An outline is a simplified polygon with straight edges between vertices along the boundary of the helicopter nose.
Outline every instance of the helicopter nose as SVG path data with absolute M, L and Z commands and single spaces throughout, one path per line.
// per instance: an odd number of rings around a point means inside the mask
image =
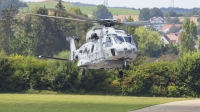
M 116 50 L 115 51 L 122 54 L 124 51 L 127 52 L 134 52 L 136 55 L 138 51 L 137 50 L 136 46 L 129 44 L 121 44 L 116 46 L 115 46 L 112 48 Z
M 124 51 L 134 51 L 132 52 L 137 53 L 137 49 L 136 46 L 130 45 L 124 47 Z

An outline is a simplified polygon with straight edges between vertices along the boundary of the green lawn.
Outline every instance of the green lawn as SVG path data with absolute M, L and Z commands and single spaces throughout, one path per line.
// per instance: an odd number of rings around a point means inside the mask
M 49 94 L 51 95 L 43 94 L 0 94 L 0 112 L 125 112 L 142 108 L 153 105 L 158 104 L 169 102 L 182 100 L 186 100 L 186 98 L 162 98 L 136 97 L 132 97 L 112 96 L 108 96 L 88 95 L 55 95 Z
M 112 8 L 108 8 L 109 12 L 110 10 L 112 14 L 115 15 L 138 15 L 139 13 L 139 11 L 137 10 L 126 9 Z M 34 2 L 32 3 L 28 3 L 26 4 L 30 7 L 28 8 L 31 9 L 35 7 L 43 7 L 45 6 L 47 8 L 55 8 L 55 7 L 57 3 L 55 2 L 48 2 L 50 3 L 46 2 Z M 81 11 L 85 14 L 92 14 L 93 10 L 97 8 L 94 6 L 74 6 L 70 4 L 66 3 L 62 4 L 64 5 L 66 9 L 68 9 L 74 7 L 79 7 Z

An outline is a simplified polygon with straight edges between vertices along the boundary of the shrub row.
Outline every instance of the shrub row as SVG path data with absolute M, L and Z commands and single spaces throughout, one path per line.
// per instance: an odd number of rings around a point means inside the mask
M 61 61 L 49 60 L 39 60 L 33 57 L 16 56 L 6 57 L 0 57 L 0 92 L 22 92 L 27 91 L 31 89 L 38 90 L 46 90 L 63 92 L 68 93 L 90 93 L 113 94 L 129 95 L 140 96 L 166 96 L 173 97 L 186 96 L 190 96 L 195 97 L 200 95 L 200 52 L 195 52 L 186 54 L 177 61 L 171 62 L 162 61 L 158 62 L 144 63 L 134 65 L 134 61 L 131 66 L 132 69 L 128 71 L 125 71 L 125 75 L 122 79 L 118 79 L 115 71 L 109 73 L 105 71 L 95 70 L 89 70 L 85 76 L 80 76 L 79 71 L 81 70 L 76 65 L 76 63 L 70 63 Z

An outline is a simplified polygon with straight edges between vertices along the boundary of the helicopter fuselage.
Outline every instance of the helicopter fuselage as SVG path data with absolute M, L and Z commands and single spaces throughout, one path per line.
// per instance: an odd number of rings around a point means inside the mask
M 136 58 L 138 52 L 135 44 L 131 35 L 127 35 L 123 30 L 117 30 L 113 28 L 109 27 L 105 27 L 101 29 L 100 27 L 93 30 L 89 31 L 86 38 L 86 43 L 82 45 L 79 49 L 73 51 L 72 60 L 78 60 L 78 66 L 83 68 L 92 69 L 108 69 L 106 70 L 117 69 L 122 68 L 127 65 Z M 95 37 L 90 36 L 94 34 L 95 33 Z

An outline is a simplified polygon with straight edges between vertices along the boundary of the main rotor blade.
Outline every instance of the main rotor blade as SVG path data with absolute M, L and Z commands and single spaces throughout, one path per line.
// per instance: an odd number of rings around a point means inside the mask
M 67 18 L 63 17 L 51 16 L 46 15 L 34 14 L 28 14 L 30 15 L 44 17 L 52 18 L 61 19 L 73 21 L 83 22 L 90 23 L 97 23 L 94 21 L 83 20 L 77 19 Z
M 90 21 L 94 21 L 98 22 L 99 20 L 92 19 L 82 16 L 70 13 L 65 11 L 53 9 L 54 8 L 49 8 L 47 9 L 52 10 L 56 12 L 61 13 L 66 15 L 71 16 L 75 18 L 86 20 Z
M 132 26 L 137 26 L 150 25 L 157 25 L 168 24 L 166 23 L 153 23 L 147 22 L 143 22 L 137 21 L 139 22 L 118 22 L 118 24 Z
M 58 58 L 47 56 L 40 55 L 39 57 L 38 55 L 38 58 L 49 59 L 59 60 L 64 61 L 69 61 L 69 59 L 59 58 Z

